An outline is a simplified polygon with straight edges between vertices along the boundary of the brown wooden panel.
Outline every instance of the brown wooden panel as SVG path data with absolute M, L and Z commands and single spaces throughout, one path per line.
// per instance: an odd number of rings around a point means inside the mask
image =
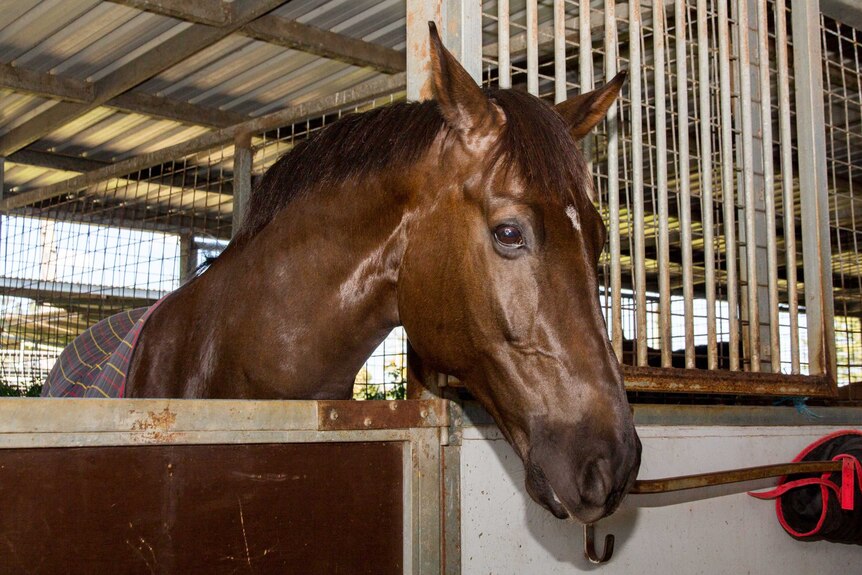
M 403 558 L 403 496 L 401 443 L 355 443 L 57 448 L 0 450 L 0 570 L 4 573 L 206 573 L 401 573 Z

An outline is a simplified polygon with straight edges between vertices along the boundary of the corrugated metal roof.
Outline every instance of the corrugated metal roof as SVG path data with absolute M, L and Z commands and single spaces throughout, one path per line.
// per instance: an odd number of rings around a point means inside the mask
M 95 82 L 195 24 L 99 0 L 0 0 L 0 63 L 80 82 Z M 140 84 L 134 90 L 195 105 L 253 117 L 319 98 L 376 77 L 381 73 L 260 41 L 234 33 Z M 31 145 L 35 149 L 111 162 L 155 150 L 205 133 L 208 129 L 101 106 L 65 123 Z M 402 51 L 405 44 L 405 6 L 403 0 L 308 0 L 291 2 L 275 10 L 273 15 Z M 57 100 L 0 88 L 0 137 L 55 105 Z M 13 164 L 6 171 L 6 184 L 22 190 L 68 177 L 69 173 L 31 167 L 24 169 Z

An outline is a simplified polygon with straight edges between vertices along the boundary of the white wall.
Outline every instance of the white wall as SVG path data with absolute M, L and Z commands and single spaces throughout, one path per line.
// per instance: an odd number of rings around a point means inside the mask
M 712 574 L 862 574 L 862 547 L 823 542 L 805 543 L 794 540 L 784 532 L 776 518 L 774 503 L 739 494 L 666 507 L 645 509 L 624 508 L 597 525 L 597 545 L 601 551 L 606 532 L 616 535 L 615 554 L 609 563 L 597 567 L 583 559 L 583 531 L 580 524 L 559 521 L 529 499 L 523 486 L 524 472 L 520 461 L 493 425 L 465 428 L 461 454 L 462 524 L 462 565 L 464 574 L 566 574 L 593 571 L 608 575 L 625 573 L 667 575 Z M 778 427 L 641 425 L 637 428 L 644 445 L 641 480 L 776 463 L 789 462 L 809 443 L 830 432 L 847 426 L 784 426 Z

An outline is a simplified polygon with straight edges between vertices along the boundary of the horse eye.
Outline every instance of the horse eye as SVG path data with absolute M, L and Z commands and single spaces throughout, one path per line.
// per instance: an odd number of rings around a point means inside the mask
M 525 245 L 523 236 L 519 228 L 513 225 L 506 224 L 502 224 L 495 229 L 494 234 L 496 241 L 505 247 L 514 248 L 519 248 Z

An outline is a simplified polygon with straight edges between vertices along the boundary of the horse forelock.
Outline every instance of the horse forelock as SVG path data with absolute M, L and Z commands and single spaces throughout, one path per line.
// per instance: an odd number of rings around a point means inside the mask
M 516 90 L 492 90 L 487 93 L 506 114 L 506 125 L 496 147 L 494 161 L 502 163 L 505 168 L 516 168 L 531 193 L 543 195 L 559 202 L 564 206 L 573 206 L 580 210 L 589 200 L 589 188 L 592 184 L 585 159 L 571 135 L 563 119 L 546 103 L 526 93 Z
M 251 194 L 245 218 L 235 237 L 240 240 L 255 235 L 292 201 L 323 185 L 333 185 L 380 170 L 404 170 L 428 151 L 437 135 L 447 127 L 436 100 L 418 103 L 397 103 L 359 114 L 351 114 L 331 124 L 308 139 L 296 145 L 279 159 L 264 175 Z M 516 168 L 531 193 L 542 194 L 567 206 L 574 205 L 579 208 L 587 197 L 587 186 L 592 185 L 584 159 L 562 119 L 545 103 L 531 95 L 515 90 L 490 90 L 486 93 L 505 112 L 506 124 L 494 150 L 491 165 L 499 163 L 506 169 Z

